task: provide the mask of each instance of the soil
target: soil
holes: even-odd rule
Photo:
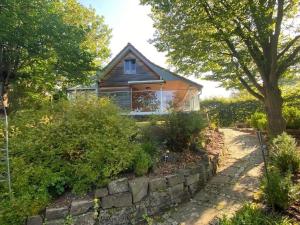
[[[221,152],[224,147],[224,137],[223,133],[216,129],[206,129],[203,133],[204,138],[205,142],[204,149],[199,149],[195,151],[187,150],[183,152],[178,153],[170,152],[166,153],[167,157],[165,161],[164,155],[161,156],[161,160],[153,169],[149,176],[153,177],[154,176],[167,175],[173,173],[178,170],[187,168],[192,167],[199,164],[200,161],[204,159],[206,153],[209,155],[217,155]]]

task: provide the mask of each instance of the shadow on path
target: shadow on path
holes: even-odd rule
[[[243,204],[245,202],[253,199],[253,195],[259,186],[259,179],[263,167],[261,154],[256,136],[229,129],[222,129],[225,137],[225,145],[228,150],[224,157],[222,159],[217,172],[216,176],[213,177],[202,190],[195,195],[190,201],[181,205],[166,213],[161,217],[166,221],[156,224],[169,225],[173,225],[177,224],[186,225],[200,225],[213,224],[216,220],[224,215],[229,216],[238,210]]]

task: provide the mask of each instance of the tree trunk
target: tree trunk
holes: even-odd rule
[[[286,127],[286,123],[283,117],[282,110],[283,104],[283,100],[281,94],[281,92],[277,85],[277,87],[275,87],[270,85],[266,85],[265,88],[265,106],[268,122],[268,130],[270,137],[273,137],[278,135],[285,131]]]

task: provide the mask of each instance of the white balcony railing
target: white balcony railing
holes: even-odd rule
[[[124,112],[134,115],[160,114],[165,114],[172,110],[179,111],[194,111],[200,109],[199,98],[198,93],[191,90],[186,89],[182,90],[149,90],[127,91],[101,91],[98,93],[99,97],[108,97],[112,99],[117,105],[119,105]]]

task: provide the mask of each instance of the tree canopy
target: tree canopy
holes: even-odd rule
[[[278,85],[279,79],[288,74],[294,76],[299,72],[300,53],[299,0],[199,0],[142,0],[142,3],[152,5],[152,17],[155,23],[156,32],[153,41],[160,51],[167,51],[170,62],[181,72],[187,74],[194,73],[198,74],[207,72],[206,79],[220,81],[226,87],[244,88],[254,96],[263,102],[269,117],[269,125],[273,126],[274,133],[280,133],[285,128],[281,113],[282,99]],[[277,101],[278,107],[274,106]]]
[[[28,0],[3,0],[0,4],[0,70],[1,96],[6,95],[9,89],[13,91],[15,95],[30,98],[31,100],[38,99],[51,95],[58,89],[62,89],[69,85],[88,82],[91,76],[95,74],[96,68],[100,66],[108,59],[110,52],[108,46],[111,35],[111,30],[104,23],[104,17],[96,15],[94,9],[89,9],[81,5],[75,0],[64,0],[56,1],[38,0],[34,1]]]

